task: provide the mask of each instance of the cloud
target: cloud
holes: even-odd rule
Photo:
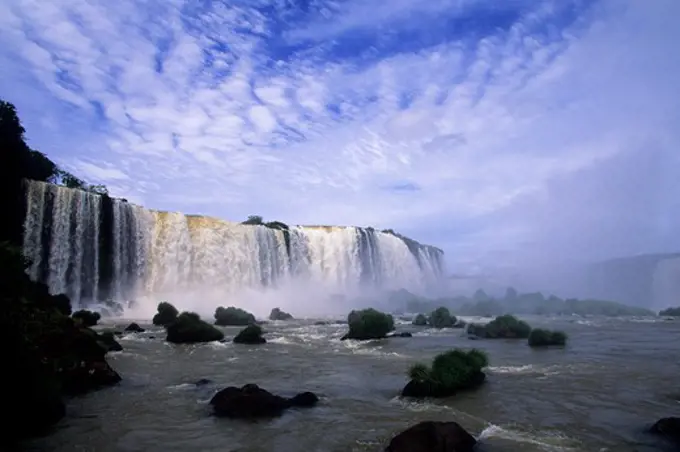
[[[202,213],[237,220],[252,214],[299,224],[353,224],[393,228],[445,249],[451,266],[512,264],[547,256],[585,259],[680,247],[672,232],[680,227],[678,154],[680,113],[677,77],[680,59],[672,44],[680,37],[675,22],[680,5],[672,0],[650,2],[603,0],[589,2],[554,0],[499,2],[484,0],[395,0],[388,9],[379,1],[309,2],[302,6],[288,2],[166,2],[65,0],[57,6],[32,0],[11,0],[0,5],[0,66],[4,67],[0,95],[17,104],[32,144],[85,178],[115,186],[114,193],[156,208]]]

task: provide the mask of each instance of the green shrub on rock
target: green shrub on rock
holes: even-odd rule
[[[167,326],[173,323],[177,319],[179,312],[173,305],[167,302],[160,302],[157,308],[157,314],[153,318],[152,322],[154,325]]]
[[[87,327],[95,326],[101,318],[101,316],[99,313],[83,309],[75,312],[72,314],[72,318],[84,326]]]
[[[174,343],[194,343],[218,341],[224,339],[224,334],[220,330],[200,319],[197,313],[189,312],[182,312],[175,321],[166,327],[167,331],[166,341]]]
[[[408,375],[411,379],[402,392],[402,396],[409,397],[448,397],[462,390],[472,389],[482,384],[485,379],[485,375],[481,370],[488,365],[488,357],[483,351],[472,349],[467,351],[460,349],[454,349],[440,354],[435,357],[430,367],[422,363],[414,364],[409,370]]]
[[[368,340],[385,338],[390,331],[394,330],[394,320],[392,316],[378,311],[372,308],[357,311],[353,310],[348,316],[349,331],[341,340],[351,339],[360,340]]]
[[[412,324],[418,326],[426,326],[428,321],[426,316],[422,314],[419,314],[413,319]]]
[[[518,338],[525,339],[529,337],[531,329],[529,324],[511,315],[503,315],[497,317],[486,325],[472,324],[468,325],[468,334],[474,335],[479,337],[492,339],[497,338]]]
[[[551,346],[562,346],[566,345],[567,337],[566,333],[559,331],[553,331],[545,329],[533,329],[528,338],[528,345],[532,347]]]
[[[456,317],[451,315],[449,311],[446,307],[439,307],[430,314],[428,321],[429,325],[435,328],[450,328],[454,326],[457,321]]]
[[[254,315],[242,309],[231,306],[226,308],[222,307],[217,308],[214,315],[216,325],[221,326],[243,326],[255,323],[256,320]]]

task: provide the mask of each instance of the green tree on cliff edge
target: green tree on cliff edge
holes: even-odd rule
[[[16,246],[20,246],[22,241],[24,211],[22,179],[28,179],[47,182],[60,183],[71,188],[80,188],[101,194],[107,194],[106,186],[100,185],[90,186],[80,179],[61,169],[52,161],[42,153],[29,147],[25,139],[25,130],[18,116],[15,106],[9,102],[0,99],[0,192],[3,196],[1,207],[5,216],[0,224],[0,242],[6,241]]]

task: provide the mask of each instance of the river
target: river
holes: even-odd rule
[[[524,340],[469,340],[456,329],[435,330],[403,324],[397,330],[415,332],[414,337],[367,342],[339,341],[347,325],[316,325],[310,320],[266,324],[268,344],[255,346],[215,343],[195,345],[173,345],[165,342],[162,329],[144,324],[146,333],[124,335],[120,340],[125,351],[110,354],[109,362],[125,378],[120,385],[70,400],[67,416],[51,435],[28,442],[26,450],[39,452],[114,451],[329,452],[380,451],[394,434],[421,420],[455,420],[481,440],[479,450],[493,452],[537,451],[634,452],[672,450],[644,431],[652,421],[680,413],[680,322],[651,318],[623,319],[556,319],[526,318],[534,326],[563,329],[571,339],[566,349],[530,349]],[[419,402],[402,400],[397,396],[407,380],[405,373],[412,362],[429,362],[434,355],[453,347],[476,347],[489,352],[488,382],[479,390],[443,400]],[[302,391],[314,391],[322,398],[317,408],[289,411],[275,420],[249,422],[211,417],[208,401],[219,388],[253,382],[274,393],[290,396]],[[118,320],[116,325],[104,324],[100,328],[121,328],[129,322]],[[199,387],[191,383],[205,377],[213,382]],[[223,328],[228,338],[240,328]]]

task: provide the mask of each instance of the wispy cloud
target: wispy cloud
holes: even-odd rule
[[[0,95],[17,104],[32,144],[94,183],[107,183],[114,193],[156,208],[196,212],[236,219],[255,213],[293,223],[321,224],[336,223],[392,227],[445,248],[452,262],[538,259],[542,252],[583,258],[680,247],[676,230],[680,227],[679,92],[677,81],[680,57],[673,44],[680,36],[674,20],[680,13],[680,4],[674,1],[557,0],[498,2],[487,0],[394,0],[388,8],[378,1],[245,1],[225,2],[64,0],[58,3],[12,0],[0,4]]]

